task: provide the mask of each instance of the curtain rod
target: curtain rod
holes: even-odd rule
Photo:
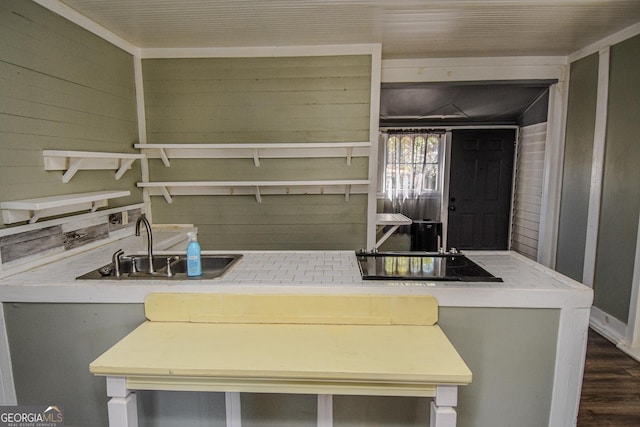
[[[400,134],[405,133],[417,133],[440,134],[445,134],[447,130],[443,129],[421,128],[386,128],[379,131],[386,133],[396,133]]]
[[[414,126],[409,127],[389,126],[380,126],[379,129],[380,132],[387,132],[391,130],[399,130],[416,129],[420,131],[428,130],[437,131],[447,132],[455,130],[465,130],[470,129],[474,130],[487,129],[520,129],[520,125],[506,125],[508,124],[499,125],[461,125],[437,127],[427,127],[421,128]]]

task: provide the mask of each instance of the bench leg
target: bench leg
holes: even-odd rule
[[[240,392],[225,392],[226,421],[226,427],[241,427],[241,409]]]
[[[333,402],[332,395],[317,395],[317,427],[333,427]]]
[[[138,427],[137,406],[136,395],[126,388],[126,381],[124,377],[107,377],[107,395],[111,398],[108,404],[108,409],[109,427]]]
[[[457,420],[457,414],[454,408],[457,404],[457,386],[436,386],[436,398],[431,402],[430,423],[430,427],[455,427]]]

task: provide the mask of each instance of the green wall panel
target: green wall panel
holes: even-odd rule
[[[133,63],[132,56],[89,32],[30,1],[8,0],[0,3],[0,201],[5,201],[81,192],[120,189],[131,190],[132,196],[109,201],[111,206],[121,206],[142,201],[142,193],[134,185],[140,178],[139,162],[119,181],[114,180],[114,171],[80,171],[70,183],[63,185],[60,171],[44,171],[42,150],[49,149],[94,151],[135,152],[133,145],[137,140],[137,121]]]
[[[66,427],[108,426],[106,387],[104,378],[96,377],[89,373],[89,364],[145,320],[143,304],[16,304],[4,303],[4,310],[18,405],[61,405],[64,409]]]
[[[625,323],[628,319],[640,208],[640,143],[638,139],[640,132],[640,78],[640,35],[611,47],[608,116],[604,168],[603,185],[594,286],[594,305]]]
[[[369,123],[371,80],[371,55],[347,56],[260,58],[155,59],[143,60],[145,105],[149,143],[203,143],[360,142],[369,140]],[[358,249],[366,246],[367,201],[365,196],[353,194],[347,203],[344,196],[317,195],[299,196],[265,196],[259,205],[253,196],[219,196],[215,197],[177,196],[170,206],[159,196],[152,199],[153,220],[157,223],[192,223],[199,227],[199,239],[204,249]],[[354,158],[351,166],[342,158],[288,159],[262,159],[260,167],[254,167],[252,159],[174,159],[168,169],[158,160],[150,160],[150,181],[330,180],[345,179],[368,179],[368,158]]]
[[[471,385],[459,388],[458,427],[490,426],[495,427],[547,427],[550,413],[560,309],[476,308],[440,307],[438,323],[474,374]]]
[[[459,389],[458,427],[547,427],[552,391],[558,325],[560,312],[555,309],[489,308],[440,307],[439,324],[473,372],[473,383]],[[64,406],[66,427],[107,426],[107,398],[104,378],[92,376],[88,369],[89,363],[145,320],[142,304],[4,303],[4,310],[11,353],[18,404],[58,404]],[[182,427],[225,426],[224,395],[220,393],[138,392],[140,426],[169,427],[178,425]],[[334,396],[334,426],[339,427],[413,427],[429,425],[429,400],[425,398]],[[243,426],[316,426],[316,404],[314,396],[302,395],[242,394]]]
[[[589,203],[597,95],[599,55],[593,54],[571,64],[570,74],[564,162],[562,184],[562,195],[558,228],[558,242],[556,264],[556,270],[578,281],[582,281],[583,273],[588,209]]]
[[[367,55],[354,56],[271,58],[152,59],[143,60],[145,103],[149,143],[187,143],[286,142],[369,141],[369,113],[371,58]]]
[[[326,158],[322,159],[312,158],[286,159],[260,159],[260,167],[255,167],[252,159],[171,159],[171,167],[166,168],[161,161],[152,159],[149,161],[152,180],[161,181],[197,181],[202,179],[219,181],[290,180],[316,180],[331,179],[340,180],[344,179],[367,180],[367,158],[362,157],[352,158],[352,164],[348,166],[344,157],[342,158]],[[179,177],[176,171],[180,172]]]
[[[195,223],[198,227],[198,238],[203,249],[218,249],[235,250],[251,248],[268,250],[276,248],[286,250],[313,249],[339,249],[348,250],[364,248],[366,244],[366,229],[367,195],[351,195],[350,200],[346,202],[343,195],[264,195],[261,203],[257,203],[253,196],[175,196],[172,204],[168,204],[161,198],[154,198],[153,203],[154,221],[166,223]]]

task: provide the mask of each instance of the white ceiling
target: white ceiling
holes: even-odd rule
[[[632,25],[640,22],[640,0],[59,0],[137,47],[151,48],[281,46],[331,44],[383,43],[383,58],[449,57],[567,55]]]

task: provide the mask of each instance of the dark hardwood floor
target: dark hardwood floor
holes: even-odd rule
[[[600,427],[609,426],[624,427],[631,426],[635,427],[640,426],[640,363],[619,350],[610,342],[590,329],[589,334],[583,384],[577,427]]]

